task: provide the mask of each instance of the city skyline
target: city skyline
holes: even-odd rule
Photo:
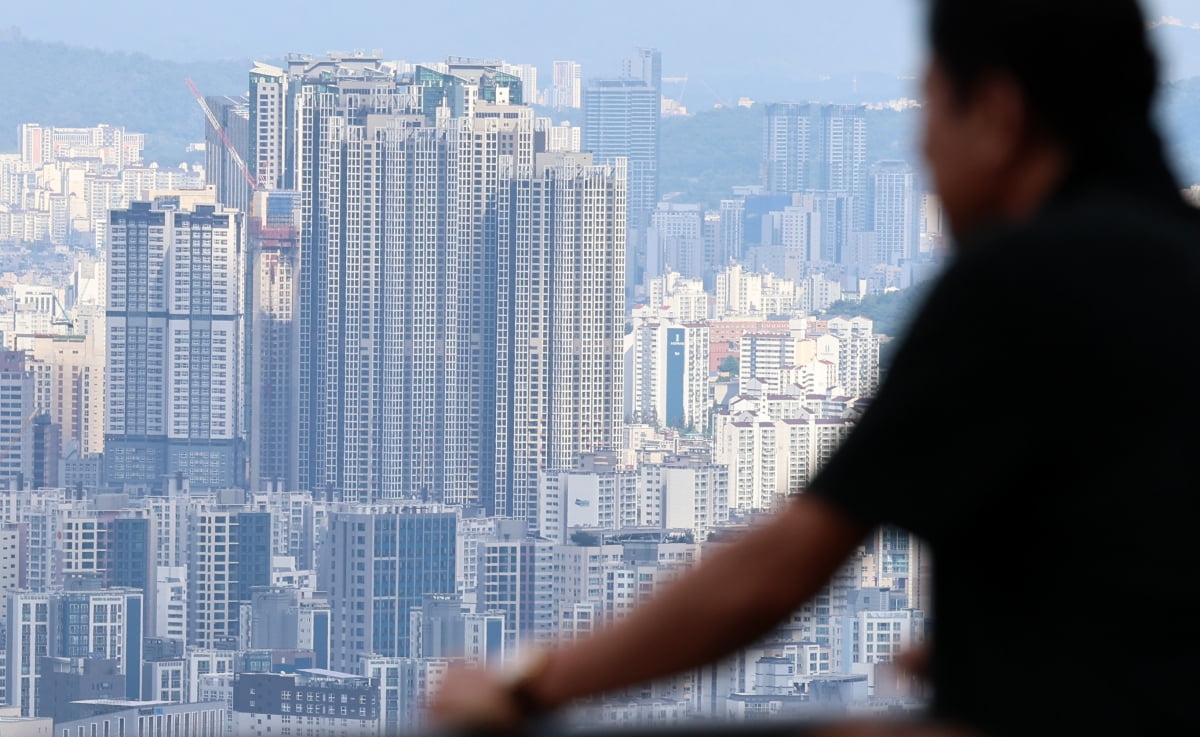
[[[17,26],[26,37],[176,61],[208,61],[220,59],[271,60],[300,49],[315,53],[384,50],[390,57],[415,62],[458,54],[536,64],[548,79],[554,60],[569,59],[581,62],[585,76],[604,77],[620,74],[620,58],[631,47],[650,46],[663,50],[667,75],[692,77],[691,104],[736,100],[742,94],[761,98],[765,89],[794,87],[807,89],[828,76],[852,80],[854,74],[904,80],[920,73],[920,0],[851,0],[837,4],[767,0],[754,4],[754,12],[733,12],[723,4],[672,0],[650,3],[622,0],[606,4],[604,13],[589,13],[586,6],[563,5],[552,10],[537,2],[496,4],[479,0],[464,0],[455,11],[470,22],[456,24],[453,40],[434,34],[408,34],[390,29],[436,25],[440,16],[436,6],[417,4],[401,10],[381,0],[372,0],[359,8],[378,22],[364,25],[348,15],[322,13],[319,3],[302,2],[283,5],[216,0],[187,24],[156,27],[158,6],[146,0],[136,0],[122,7],[139,18],[139,24],[117,24],[97,6],[72,0],[51,18],[26,4],[8,8],[0,26]],[[1157,23],[1153,38],[1162,48],[1168,80],[1200,75],[1200,52],[1196,49],[1200,11],[1190,0],[1145,0],[1146,14]],[[543,27],[552,17],[566,32],[546,33]],[[231,12],[244,21],[233,26],[223,20]],[[509,29],[504,35],[491,32],[496,27]]]

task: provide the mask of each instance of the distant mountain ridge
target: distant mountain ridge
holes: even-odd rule
[[[183,80],[190,77],[204,94],[240,94],[246,90],[251,60],[182,63],[157,60],[141,54],[124,54],[24,39],[12,28],[0,33],[0,68],[20,71],[0,76],[0,151],[17,151],[19,124],[30,122],[66,127],[111,124],[147,134],[146,161],[157,161],[162,165],[176,165],[185,159],[186,144],[202,140],[204,120],[202,111]]]
[[[146,160],[169,166],[203,160],[200,154],[184,152],[188,144],[202,140],[205,119],[183,80],[191,78],[204,95],[244,94],[253,59],[188,63],[158,60],[142,54],[127,54],[25,39],[16,28],[0,28],[0,68],[20,71],[0,76],[0,152],[18,150],[18,126],[26,121],[59,126],[119,125],[147,135]],[[688,106],[702,115],[664,121],[663,191],[709,199],[732,184],[749,184],[756,180],[761,146],[761,123],[745,109],[710,110],[717,97],[697,103],[689,94]],[[1185,184],[1200,183],[1200,76],[1166,86],[1160,107],[1173,161]],[[880,101],[902,93],[911,82],[896,80],[893,89],[878,74],[829,80],[810,88],[800,84],[780,91],[779,101],[801,101],[852,102],[850,94],[883,96]],[[871,136],[871,155],[911,156],[913,142],[903,143],[915,133],[917,112],[877,111],[871,118],[884,129]],[[1195,30],[1165,27],[1166,31],[1195,37]]]

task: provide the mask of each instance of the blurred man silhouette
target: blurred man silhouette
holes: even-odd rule
[[[784,511],[703,562],[671,588],[589,639],[545,652],[512,681],[485,671],[458,671],[449,678],[432,706],[440,724],[518,728],[529,715],[556,709],[576,699],[709,663],[758,639],[816,592],[874,526],[889,522],[910,529],[928,542],[934,557],[929,722],[913,729],[989,735],[1200,734],[1191,695],[1198,638],[1187,636],[1198,556],[1188,498],[1199,491],[1200,352],[1192,346],[1200,312],[1200,224],[1166,163],[1152,113],[1159,75],[1141,10],[1135,0],[931,0],[927,5],[929,56],[924,82],[923,151],[954,236],[954,256],[915,318],[879,391],[840,449]],[[845,732],[869,733],[885,725],[846,723]]]

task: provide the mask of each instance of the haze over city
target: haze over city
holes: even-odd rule
[[[79,0],[55,2],[53,14],[37,3],[10,3],[0,15],[0,26],[17,25],[28,38],[181,61],[280,58],[289,52],[323,53],[329,51],[382,50],[386,57],[417,61],[457,55],[508,60],[548,67],[553,58],[579,60],[589,76],[618,73],[617,61],[630,46],[653,46],[663,51],[668,76],[689,76],[694,86],[689,97],[694,107],[745,97],[788,97],[789,84],[815,91],[814,79],[874,74],[893,79],[916,76],[921,66],[919,26],[920,0],[761,0],[743,4],[697,0],[617,0],[596,4],[465,0],[452,5],[374,0],[353,3],[353,12],[344,12],[344,6],[309,0],[288,3],[215,0],[184,16],[150,0],[122,2],[119,10]],[[1200,32],[1189,27],[1200,22],[1200,6],[1191,0],[1147,0],[1147,16],[1171,21],[1156,33],[1168,59],[1167,80],[1200,75]],[[908,89],[902,83],[893,87],[900,94]]]

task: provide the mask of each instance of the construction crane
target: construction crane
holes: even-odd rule
[[[74,322],[71,318],[68,312],[56,295],[52,296],[52,315],[50,324],[56,326],[66,326],[68,336],[74,334]]]
[[[679,76],[663,77],[661,81],[665,84],[671,83],[680,85],[678,93],[674,98],[670,97],[664,94],[668,99],[672,99],[678,106],[682,107],[684,103],[684,95],[686,90],[688,79],[687,75]]]
[[[185,82],[201,107],[208,121],[221,139],[227,151],[238,167],[248,184],[249,190],[252,194],[259,189],[257,181],[227,135],[223,127],[192,80],[188,77]]]

